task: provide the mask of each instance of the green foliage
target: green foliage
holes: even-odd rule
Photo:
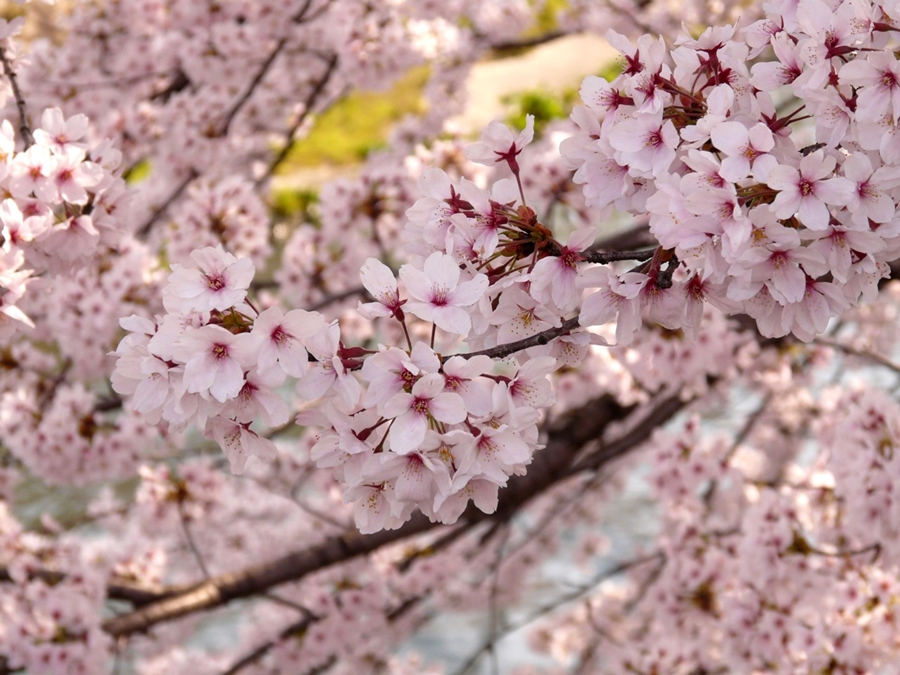
[[[549,33],[558,29],[559,25],[558,16],[570,6],[568,0],[532,0],[533,5],[535,1],[541,2],[541,6],[536,16],[537,20],[532,30],[527,33],[537,35]]]
[[[426,109],[422,94],[429,75],[429,68],[423,67],[413,69],[387,92],[353,92],[330,108],[317,119],[311,132],[306,138],[296,141],[278,173],[288,174],[299,169],[326,164],[342,166],[358,163],[371,152],[385,146],[388,133],[393,124],[409,114],[421,114]]]
[[[624,64],[623,59],[619,58],[610,62],[599,72],[596,74],[609,82],[611,82],[622,73]]]
[[[151,165],[149,161],[145,160],[141,160],[127,169],[123,175],[124,180],[130,185],[138,183],[148,177],[151,172]]]
[[[578,100],[577,89],[568,89],[561,93],[556,93],[543,90],[532,90],[514,94],[504,97],[503,103],[510,106],[511,110],[506,119],[506,123],[512,127],[520,130],[524,128],[527,114],[535,115],[535,132],[539,135],[550,121],[567,117],[573,106]]]
[[[314,209],[319,199],[317,190],[308,188],[281,188],[273,191],[271,195],[271,206],[273,215],[276,220],[296,220],[311,223],[316,223]]]
[[[577,88],[566,88],[560,94],[547,90],[533,90],[512,94],[505,97],[502,102],[510,107],[510,111],[506,118],[506,123],[512,127],[520,130],[524,128],[527,114],[535,115],[535,133],[540,135],[548,123],[553,120],[568,117],[574,106],[581,102]],[[609,81],[613,80],[622,72],[623,64],[618,60],[609,62],[597,75]]]

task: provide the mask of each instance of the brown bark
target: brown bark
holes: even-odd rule
[[[159,623],[224,605],[233,600],[255,595],[287,582],[297,581],[309,574],[372,552],[383,546],[420,534],[441,526],[418,514],[399,529],[364,536],[352,531],[274,560],[237,571],[216,576],[169,596],[106,622],[103,627],[111,635],[118,638],[145,631]],[[611,396],[603,396],[551,424],[545,449],[536,453],[526,475],[512,477],[507,487],[502,489],[497,513],[487,515],[471,507],[463,516],[468,528],[484,519],[510,517],[531,499],[578,472],[594,470],[625,453],[647,439],[652,431],[682,408],[685,403],[674,397],[656,402],[633,429],[618,440],[599,444],[599,449],[583,458],[573,468],[573,463],[589,443],[600,440],[610,424],[639,411],[619,405]]]

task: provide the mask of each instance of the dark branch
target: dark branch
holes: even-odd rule
[[[335,53],[327,61],[327,67],[321,78],[319,78],[306,100],[302,111],[295,122],[285,133],[286,142],[279,152],[270,163],[264,173],[256,182],[257,188],[268,180],[287,157],[293,145],[293,137],[309,116],[319,97],[335,71],[338,63],[338,57]]]
[[[24,141],[25,149],[27,149],[34,144],[34,137],[27,121],[26,107],[24,99],[19,88],[16,75],[8,58],[5,48],[0,47],[0,59],[5,74],[10,83],[18,111],[20,123],[19,129]]]
[[[138,239],[145,239],[157,221],[168,209],[183,193],[194,180],[200,176],[200,172],[193,168],[163,203],[155,209],[145,221],[138,229],[136,235]]]
[[[490,44],[489,47],[497,56],[504,56],[508,54],[512,54],[551,42],[570,34],[569,32],[557,30],[552,31],[528,38]]]
[[[641,261],[648,260],[652,258],[658,247],[648,249],[636,250],[627,251],[629,250],[616,251],[618,250],[602,251],[591,249],[585,251],[580,254],[587,262],[605,264],[610,262],[630,260]]]
[[[366,535],[351,531],[329,539],[316,546],[236,572],[223,574],[183,590],[175,595],[132,612],[106,621],[104,628],[114,638],[148,630],[156,624],[223,605],[235,599],[253,596],[286,582],[297,581],[311,573],[367,554],[387,545],[439,527],[420,513],[399,529]],[[611,422],[624,419],[635,407],[622,407],[612,396],[604,396],[563,417],[551,426],[546,447],[536,454],[527,474],[513,477],[503,491],[496,514],[484,514],[471,505],[464,515],[465,527],[470,528],[483,520],[491,518],[507,518],[533,498],[573,474],[571,463],[585,445],[602,437]],[[629,449],[647,439],[655,427],[668,419],[686,404],[674,397],[667,399],[628,434],[607,446],[589,462],[580,464],[577,470],[595,470],[605,461],[622,455]]]
[[[453,356],[459,356],[466,359],[481,355],[485,355],[495,358],[502,358],[532,347],[548,344],[552,339],[569,334],[580,326],[578,318],[574,317],[565,321],[559,326],[546,330],[524,339],[475,352],[465,353],[443,357],[444,362]]]

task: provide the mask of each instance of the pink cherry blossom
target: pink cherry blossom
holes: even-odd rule
[[[619,344],[628,344],[641,322],[640,292],[648,280],[645,275],[630,273],[620,277],[605,267],[595,267],[584,271],[579,281],[580,286],[600,289],[588,295],[583,302],[578,322],[583,326],[600,325],[616,319],[616,336]]]
[[[422,270],[410,265],[404,265],[400,270],[400,278],[406,286],[411,301],[406,306],[409,312],[423,319],[430,321],[443,330],[458,334],[467,334],[471,326],[471,319],[465,308],[470,307],[478,301],[487,289],[488,283],[487,277],[480,273],[461,283],[459,281],[461,272],[453,257],[438,251],[433,253],[426,259]]]
[[[280,308],[272,307],[256,316],[251,334],[259,339],[258,366],[261,373],[268,375],[279,370],[293,377],[301,377],[307,372],[309,357],[304,345],[305,341],[322,330],[326,326],[321,314],[299,310],[292,310],[284,314]]]
[[[15,156],[10,171],[9,190],[16,199],[28,197],[33,194],[40,200],[54,204],[58,199],[58,192],[56,186],[51,178],[55,170],[57,161],[45,146],[35,145],[26,151]]]
[[[778,164],[774,156],[767,154],[774,148],[775,142],[772,132],[764,124],[758,123],[749,129],[739,122],[724,122],[712,129],[711,139],[717,148],[728,156],[723,160],[720,174],[726,181],[737,182],[752,173],[756,181],[765,182],[770,170]]]
[[[431,421],[453,424],[466,420],[467,414],[463,400],[458,394],[445,391],[445,380],[441,375],[434,373],[423,376],[414,384],[410,393],[399,392],[384,404],[381,412],[385,417],[393,418],[388,436],[392,451],[402,456],[417,449],[421,444]]]
[[[365,318],[370,319],[393,316],[401,320],[403,316],[397,283],[393,271],[377,259],[369,258],[360,270],[360,276],[364,287],[377,301],[373,303],[360,303],[357,311]]]
[[[440,367],[440,360],[433,350],[424,342],[417,342],[409,353],[396,348],[385,349],[367,358],[361,369],[361,376],[370,383],[365,396],[364,405],[369,406],[376,405],[381,412],[384,402],[402,391],[410,392],[413,385],[424,375],[437,373]]]
[[[307,350],[317,359],[309,368],[307,372],[297,383],[297,393],[305,399],[310,400],[327,395],[333,392],[338,394],[348,406],[356,406],[361,395],[361,388],[353,373],[338,353],[341,348],[339,324],[334,322],[309,339],[306,345]]]
[[[886,114],[894,120],[900,120],[900,67],[891,55],[881,52],[876,52],[854,60],[841,67],[839,78],[841,83],[859,88],[857,118],[861,121],[876,121]]]
[[[539,302],[545,304],[551,300],[563,314],[570,312],[577,306],[580,300],[580,294],[576,286],[577,266],[581,258],[579,254],[592,245],[597,234],[593,227],[586,227],[572,233],[567,244],[561,248],[559,255],[549,256],[537,261],[531,274],[530,294]]]
[[[261,437],[243,425],[227,419],[217,417],[209,421],[211,433],[225,453],[229,461],[232,474],[243,474],[246,463],[252,455],[264,461],[273,461],[278,455],[277,449],[272,441]]]
[[[529,114],[526,118],[526,126],[517,136],[503,123],[495,120],[488,125],[483,132],[480,141],[467,147],[465,152],[467,157],[474,162],[490,165],[503,161],[507,163],[514,174],[519,172],[517,157],[532,140],[534,136],[534,116]]]
[[[609,142],[616,151],[615,159],[618,164],[628,166],[632,176],[657,175],[665,172],[675,158],[675,148],[678,143],[678,133],[670,120],[663,121],[650,114],[644,114],[632,119],[625,120],[616,125],[614,133],[611,133]]]
[[[86,143],[80,142],[88,133],[90,122],[87,116],[83,114],[76,114],[66,119],[59,108],[48,108],[41,114],[41,127],[34,131],[35,142],[54,151],[58,154],[66,154],[68,149],[73,148],[83,150],[88,147]]]
[[[88,199],[86,188],[94,188],[104,176],[103,168],[92,162],[84,161],[83,150],[71,147],[56,155],[51,178],[57,189],[60,197],[65,201],[72,204],[85,204]]]
[[[163,299],[170,311],[186,312],[191,311],[204,312],[214,310],[224,310],[242,302],[255,272],[253,263],[247,258],[239,259],[227,252],[220,245],[194,251],[191,256],[198,269],[173,264],[173,271],[163,295]]]
[[[800,159],[799,168],[783,165],[772,168],[766,183],[779,192],[772,205],[776,215],[780,218],[787,218],[796,215],[805,226],[815,230],[825,229],[828,225],[830,216],[828,205],[839,206],[848,203],[852,194],[852,184],[848,179],[841,177],[832,177],[836,162],[834,157],[824,155],[820,150]]]
[[[193,393],[208,394],[221,403],[234,398],[240,393],[245,381],[244,370],[256,363],[256,344],[249,334],[245,333],[234,335],[220,326],[208,325],[198,328],[189,328],[179,339],[175,349],[175,356],[185,364],[184,379],[187,391]]]

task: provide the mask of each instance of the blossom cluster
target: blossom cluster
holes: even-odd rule
[[[250,455],[272,460],[278,453],[274,443],[249,427],[259,416],[270,429],[288,422],[288,406],[278,390],[289,376],[296,381],[296,395],[317,405],[298,416],[298,422],[326,428],[311,452],[320,467],[340,467],[341,478],[348,486],[347,499],[355,502],[357,523],[364,532],[401,525],[415,507],[444,522],[455,522],[471,498],[485,511],[496,509],[497,489],[529,460],[537,444],[537,410],[553,403],[547,375],[555,366],[554,358],[540,357],[501,373],[489,356],[441,358],[426,341],[417,341],[408,351],[383,345],[377,351],[343,347],[337,323],[327,324],[319,313],[270,307],[258,313],[245,297],[255,269],[248,258],[238,259],[220,248],[211,247],[193,252],[194,267],[176,265],[162,294],[167,313],[154,321],[136,316],[121,321],[130,334],[120,343],[113,385],[118,393],[133,396],[134,409],[153,421],[163,420],[176,427],[195,426],[216,439],[228,457],[233,472],[240,473]],[[453,257],[435,251],[420,267],[405,264],[399,271],[409,297],[401,300],[394,275],[383,263],[371,258],[362,270],[363,282],[377,301],[360,306],[360,313],[368,318],[393,317],[405,322],[404,310],[456,336],[471,329],[470,309],[481,301],[489,285],[485,274],[474,274],[464,281]]]
[[[452,132],[428,143],[457,104],[465,67],[485,43],[517,37],[542,3],[502,1],[226,0],[123,1],[76,6],[58,46],[39,41],[24,60],[7,40],[0,43],[27,96],[8,100],[12,127],[0,127],[3,246],[10,254],[0,355],[0,671],[219,675],[224,672],[439,673],[440,667],[392,654],[440,613],[519,609],[539,584],[543,619],[529,642],[559,665],[513,667],[500,640],[523,624],[492,621],[484,646],[508,672],[882,672],[897,662],[897,403],[875,387],[845,384],[861,371],[895,383],[899,285],[882,281],[897,250],[898,169],[894,5],[856,0],[772,1],[762,22],[714,28],[674,43],[608,34],[624,58],[621,76],[587,79],[574,117],[515,130],[495,121],[474,145]],[[329,182],[286,222],[269,210],[268,178],[315,113],[360,82],[381,87],[423,58],[433,59],[426,116],[398,124],[389,149],[371,153],[359,175]],[[609,4],[571,0],[555,19],[597,25],[612,11],[618,29],[672,24],[673,18],[704,21],[700,2],[640,4],[630,15]],[[88,485],[90,505],[32,519],[39,483]],[[213,654],[198,632],[228,611],[230,645]],[[616,210],[650,226],[613,234],[605,216]],[[133,187],[135,209],[126,212],[120,164]],[[113,143],[98,143],[84,113]],[[95,492],[94,480],[124,478]]]
[[[685,323],[664,310],[668,298],[678,296],[677,306],[705,300],[728,312],[752,315],[764,336],[777,337],[790,333],[807,341],[824,330],[830,317],[872,295],[898,250],[896,206],[900,174],[893,130],[897,122],[897,69],[890,51],[896,29],[877,5],[802,0],[797,7],[739,29],[734,26],[708,28],[696,40],[684,35],[670,53],[662,41],[644,35],[635,45],[614,32],[607,37],[623,56],[624,70],[612,82],[589,76],[581,87],[583,106],[572,115],[582,131],[564,144],[562,151],[591,204],[648,216],[651,231],[662,246],[681,262],[681,275],[670,288],[653,288],[652,274],[609,277],[608,272],[592,272],[606,299],[586,300],[581,321],[591,323],[617,309],[620,319],[636,315],[636,304],[650,309],[664,326],[685,328]],[[753,62],[769,47],[775,60]],[[645,298],[636,289],[643,283]]]
[[[311,314],[306,327],[282,325],[280,310],[242,307],[253,265],[208,248],[191,254],[201,270],[176,269],[163,296],[168,314],[156,323],[122,324],[137,333],[122,343],[120,354],[146,349],[123,380],[123,365],[117,370],[118,392],[138,394],[138,410],[177,425],[193,422],[219,440],[238,472],[247,455],[275,456],[275,446],[248,428],[259,412],[272,427],[285,423],[288,409],[273,393],[287,375],[297,378],[296,395],[311,403],[296,421],[324,429],[311,453],[318,466],[334,468],[363,532],[400,526],[416,507],[440,522],[455,522],[471,497],[486,511],[496,507],[496,489],[526,465],[540,445],[537,422],[555,400],[545,376],[582,360],[592,344],[609,344],[597,327],[614,322],[616,344],[629,345],[645,321],[693,338],[699,334],[707,303],[727,314],[748,313],[766,338],[792,334],[810,341],[841,311],[874,294],[899,244],[893,199],[900,198],[900,167],[884,136],[873,146],[873,120],[896,122],[889,89],[877,95],[891,75],[872,49],[886,46],[890,27],[843,4],[840,40],[818,0],[801,3],[796,19],[706,30],[696,39],[682,37],[670,54],[663,42],[644,36],[635,47],[619,34],[607,35],[624,57],[625,69],[613,82],[588,77],[580,93],[587,104],[572,115],[580,130],[560,147],[591,207],[646,215],[658,248],[616,255],[594,249],[598,229],[592,224],[575,227],[563,244],[528,203],[523,185],[523,150],[534,140],[533,117],[518,134],[496,121],[465,152],[469,160],[509,172],[486,187],[436,168],[425,169],[418,184],[424,196],[409,209],[402,234],[409,261],[396,276],[384,263],[371,258],[362,266],[361,283],[375,301],[359,305],[362,319],[396,321],[395,342],[346,348],[338,325]],[[847,123],[834,126],[817,101],[822,89],[845,101]],[[286,335],[300,350],[290,365],[275,368],[275,357],[257,353],[263,343],[267,353]],[[799,147],[803,109],[813,109],[819,122],[808,145]],[[781,86],[791,87],[791,113],[779,113],[774,98]],[[746,65],[771,44],[779,61]],[[255,401],[239,414],[233,400]],[[639,263],[623,269],[609,263],[629,259]],[[465,349],[453,357],[442,355],[465,342]]]

